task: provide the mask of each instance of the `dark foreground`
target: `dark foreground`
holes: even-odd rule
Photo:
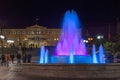
[[[60,78],[54,77],[45,77],[41,76],[43,77],[36,75],[33,74],[42,74],[42,72],[37,71],[39,72],[35,71],[37,72],[31,72],[31,70],[29,70],[29,71],[25,73],[24,68],[23,70],[23,66],[18,66],[14,64],[8,67],[2,66],[0,66],[0,80],[120,80],[120,77],[114,78],[99,78],[89,79],[85,78],[87,79],[73,78],[68,78],[70,77],[66,78],[62,78],[58,77]],[[30,74],[25,74],[28,73]]]

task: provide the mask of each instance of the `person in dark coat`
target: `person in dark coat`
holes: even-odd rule
[[[17,65],[20,65],[21,63],[21,54],[19,52],[16,57],[17,59]]]
[[[25,53],[22,57],[23,64],[24,63],[26,63],[27,57],[27,55]]]
[[[31,61],[32,56],[30,52],[27,57],[28,61],[29,64]]]
[[[14,62],[14,56],[15,58],[14,54],[11,54],[10,56],[11,58],[13,64]]]
[[[1,63],[2,65],[7,61],[5,59],[5,55],[3,53],[1,56]]]

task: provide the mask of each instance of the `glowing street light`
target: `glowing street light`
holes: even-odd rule
[[[83,40],[84,43],[88,43],[88,40]]]
[[[0,35],[0,39],[5,39],[5,36],[4,35]]]
[[[98,34],[97,39],[103,39],[105,37],[103,35],[99,35]]]
[[[91,41],[94,39],[91,37],[89,37],[88,40]]]

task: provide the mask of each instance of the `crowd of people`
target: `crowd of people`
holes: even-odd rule
[[[32,56],[31,53],[25,54],[16,53],[18,54],[13,54],[5,53],[7,54],[3,54],[0,56],[1,64],[2,65],[10,66],[8,65],[12,63],[13,64],[15,64],[15,60],[17,63],[17,65],[21,65],[21,63],[30,63],[31,61]]]

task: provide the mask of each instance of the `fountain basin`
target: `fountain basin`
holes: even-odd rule
[[[22,64],[23,69],[22,72],[23,73],[26,75],[37,77],[39,78],[40,77],[59,78],[67,78],[65,79],[69,78],[68,79],[74,78],[75,80],[78,79],[78,80],[81,79],[90,80],[88,79],[92,80],[90,79],[94,80],[92,79],[97,80],[104,80],[102,79],[107,80],[120,79],[120,64],[113,64],[115,63],[111,64],[42,64],[32,63],[30,64]]]
[[[79,64],[88,63],[92,63],[91,60],[91,56],[87,56],[79,55],[74,55],[73,58],[72,62],[73,60],[73,64]],[[71,59],[70,56],[51,56],[51,63],[55,64],[54,63],[60,64],[58,63],[63,64],[67,64],[68,63],[69,64],[71,60],[69,59]]]

